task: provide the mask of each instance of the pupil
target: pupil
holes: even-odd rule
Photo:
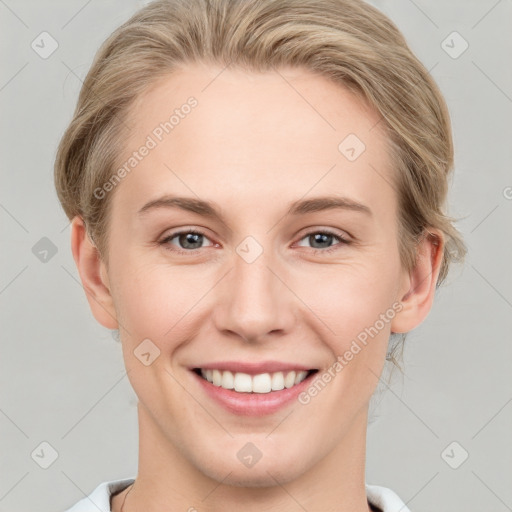
[[[186,234],[180,236],[180,243],[186,247],[191,248],[199,248],[197,247],[190,247],[186,244],[190,244],[189,243],[193,245],[195,244],[200,246],[201,244],[201,239],[202,235],[193,233],[186,233]]]
[[[320,243],[325,243],[329,242],[332,237],[332,235],[324,233],[320,233],[312,235],[314,242],[315,243],[319,242]]]

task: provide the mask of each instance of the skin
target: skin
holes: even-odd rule
[[[431,308],[442,256],[443,234],[437,231],[438,245],[427,237],[418,245],[418,265],[409,273],[401,266],[398,252],[397,205],[385,136],[376,124],[381,117],[346,89],[308,71],[288,68],[262,74],[195,64],[162,79],[135,103],[128,120],[133,128],[120,162],[144,143],[149,133],[192,95],[199,105],[137,165],[105,200],[112,201],[108,269],[88,237],[78,216],[72,222],[72,251],[94,318],[108,329],[120,329],[124,360],[130,382],[138,396],[139,466],[136,482],[126,501],[123,512],[197,509],[202,511],[255,510],[369,512],[364,485],[368,405],[384,365],[389,332],[407,332],[422,323]],[[219,360],[277,360],[305,364],[310,368],[328,369],[365,327],[373,326],[381,314],[400,301],[403,307],[307,406],[296,402],[273,414],[260,417],[241,417],[225,410],[206,396],[188,367]],[[140,216],[136,212],[147,202],[166,193],[216,202],[226,223],[177,208],[161,208]],[[373,215],[339,208],[293,216],[285,215],[291,201],[335,194],[370,206]],[[355,161],[349,161],[337,147],[350,132],[359,136],[367,148]],[[264,251],[253,263],[247,263],[235,250],[248,235],[254,237]],[[160,355],[147,367],[132,353],[147,337],[160,349]],[[157,243],[182,228],[197,228],[206,235],[194,246],[177,236],[163,246]],[[235,455],[249,441],[263,453],[258,463],[248,469]],[[335,237],[323,242],[307,236],[327,229],[351,241],[347,246]],[[112,511],[118,512],[128,489],[112,499]]]

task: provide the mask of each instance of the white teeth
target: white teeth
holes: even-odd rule
[[[271,392],[271,377],[269,373],[261,374],[255,375],[252,379],[252,391],[256,393],[267,393]]]
[[[294,383],[295,385],[299,383],[306,378],[308,372],[306,371],[300,371],[296,373],[296,375]]]
[[[222,377],[221,386],[222,387],[229,390],[234,388],[234,375],[231,373],[233,372],[225,371],[224,372],[220,372],[222,373]]]
[[[267,373],[258,374],[252,376],[248,374],[240,372],[234,373],[227,371],[206,369],[208,370],[201,369],[201,376],[218,387],[239,392],[251,393],[267,393],[293,387],[304,380],[309,373],[306,371],[298,371]]]
[[[296,373],[293,371],[287,374],[284,380],[284,384],[286,388],[291,388],[295,383],[295,381]]]
[[[282,372],[277,372],[272,375],[271,387],[273,391],[280,390],[284,389],[284,376]]]
[[[234,387],[235,391],[242,392],[252,392],[252,379],[249,374],[241,373],[236,373],[234,377]]]
[[[222,375],[220,371],[216,369],[214,369],[212,373],[212,381],[215,386],[221,386],[222,379]]]

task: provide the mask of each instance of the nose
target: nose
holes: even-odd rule
[[[219,285],[214,314],[214,321],[218,330],[224,334],[239,338],[250,343],[259,343],[289,333],[295,323],[297,306],[295,296],[286,285],[285,272],[281,266],[268,253],[264,251],[255,261],[249,262],[235,253],[233,267]]]

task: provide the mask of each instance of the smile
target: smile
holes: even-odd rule
[[[189,368],[198,392],[231,414],[242,416],[266,416],[297,404],[297,396],[310,386],[312,381],[318,375],[319,368],[311,368],[298,362],[269,360],[259,361],[246,360],[221,361],[200,363]]]
[[[228,370],[195,368],[194,371],[204,379],[216,386],[228,390],[233,390],[240,393],[251,393],[264,394],[291,388],[299,384],[312,374],[318,370],[279,371],[271,373],[262,373],[251,375],[247,373],[239,372],[232,372]]]

